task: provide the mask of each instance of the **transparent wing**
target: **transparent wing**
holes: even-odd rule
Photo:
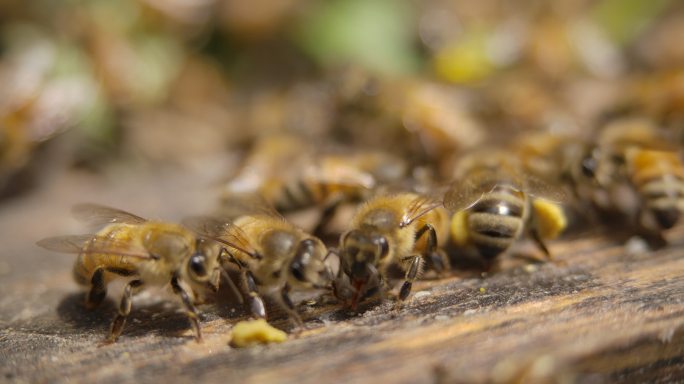
[[[473,165],[461,177],[454,180],[448,190],[444,195],[444,206],[452,212],[462,211],[469,208],[479,201],[483,195],[492,191],[498,186],[505,186],[520,191],[525,191],[525,175],[520,171],[519,163],[505,153],[494,153],[493,157],[481,160],[481,164],[476,163],[473,159]],[[481,156],[488,156],[485,152]]]
[[[76,205],[72,209],[72,215],[78,220],[94,227],[102,227],[106,225],[114,223],[139,224],[146,222],[146,219],[122,210],[97,204],[85,203]]]
[[[48,250],[64,253],[80,253],[83,249],[86,243],[97,236],[91,234],[84,235],[79,235],[59,236],[46,238],[39,241],[35,244]]]
[[[263,215],[284,220],[285,220],[283,216],[275,210],[275,208],[262,196],[258,194],[250,194],[248,195],[241,195],[232,197],[223,201],[221,209],[221,215],[230,219],[234,219],[242,216]]]
[[[231,219],[227,218],[222,218],[210,216],[195,216],[183,219],[183,224],[201,236],[208,238],[235,249],[253,257],[258,259],[257,254],[248,238],[239,226],[235,225]]]
[[[132,246],[130,242],[92,235],[68,235],[66,236],[59,236],[47,238],[37,242],[37,246],[50,250],[63,253],[103,254],[142,259],[155,259],[148,251],[143,248]]]
[[[444,195],[443,204],[450,212],[458,212],[469,208],[482,198],[483,195],[491,190],[491,186],[479,183],[469,179],[453,181],[452,183]]]
[[[221,219],[217,217],[209,216],[192,216],[194,217],[183,218],[182,224],[197,233],[209,238],[216,238],[221,236],[224,234],[226,226],[229,221],[228,219]]]
[[[530,195],[540,198],[558,203],[568,202],[570,198],[565,185],[561,183],[552,183],[530,175],[525,175],[524,180],[525,184],[524,191]]]

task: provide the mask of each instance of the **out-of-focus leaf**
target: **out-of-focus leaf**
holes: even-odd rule
[[[171,82],[177,77],[182,61],[182,50],[178,43],[167,36],[159,35],[150,35],[139,38],[135,47],[139,59],[135,69],[140,72],[132,76],[136,80],[131,84],[143,100],[152,102],[159,101],[167,95]]]
[[[604,0],[596,5],[592,12],[594,18],[607,32],[614,42],[621,44],[627,44],[654,20],[672,1],[670,0],[652,0],[648,1],[640,0]]]
[[[72,110],[73,115],[65,122],[72,125],[89,139],[101,144],[110,143],[113,139],[113,122],[112,112],[94,72],[90,59],[83,50],[71,43],[63,42],[57,45],[57,53],[55,62],[50,74],[51,84],[58,85],[52,88],[58,93],[62,93],[64,98],[71,100],[68,104]]]
[[[331,66],[341,63],[350,63],[362,66],[375,71],[392,74],[414,72],[418,67],[418,54],[413,46],[414,31],[411,8],[408,2],[399,2],[392,0],[334,0],[327,2],[321,2],[320,6],[306,16],[296,32],[296,40],[315,60],[324,65]]]

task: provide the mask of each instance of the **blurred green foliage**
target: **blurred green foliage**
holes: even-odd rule
[[[415,73],[420,67],[421,59],[415,45],[415,11],[410,2],[390,0],[334,0],[319,3],[307,12],[296,32],[296,38],[307,53],[316,61],[326,66],[333,66],[342,62],[361,66],[380,73],[397,74]]]
[[[476,91],[481,103],[471,108],[482,114],[479,120],[510,118],[523,126],[547,124],[546,117],[558,115],[560,97],[547,84],[613,80],[628,82],[637,70],[666,71],[684,67],[684,53],[679,37],[684,5],[672,0],[519,1],[484,0],[475,2],[440,0],[261,0],[254,4],[239,0],[170,1],[158,0],[0,0],[0,116],[0,174],[0,189],[5,174],[20,172],[35,149],[64,131],[75,143],[64,157],[83,158],[95,165],[112,154],[183,163],[242,148],[267,132],[290,130],[328,137],[356,137],[368,127],[387,136],[406,137],[403,112],[416,103],[414,120],[426,119],[425,127],[439,131],[446,120],[438,111],[456,110],[441,93]],[[407,89],[422,90],[410,97],[403,94]],[[381,131],[382,124],[400,131]],[[444,125],[463,126],[460,121]],[[441,132],[446,137],[460,135]]]
[[[594,17],[598,24],[604,28],[614,41],[622,45],[626,45],[631,41],[661,14],[673,1],[671,0],[604,0],[597,3],[592,12]]]

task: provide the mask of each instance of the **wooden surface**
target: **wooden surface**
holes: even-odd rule
[[[187,205],[201,194],[158,194],[156,189],[134,191],[113,181],[83,179],[73,175],[25,198],[7,202],[0,208],[0,234],[4,248],[0,264],[0,382],[55,382],[78,381],[105,383],[186,382],[200,379],[204,382],[295,382],[516,382],[668,382],[684,380],[684,245],[682,228],[669,234],[674,246],[655,252],[627,254],[619,241],[598,233],[553,243],[551,249],[558,256],[553,263],[510,266],[482,278],[476,271],[456,272],[448,278],[419,282],[414,288],[415,297],[399,309],[391,302],[365,305],[357,315],[335,307],[325,298],[300,304],[307,329],[283,344],[240,349],[229,348],[231,324],[244,317],[244,311],[231,300],[229,291],[223,290],[216,304],[201,306],[205,342],[194,343],[189,323],[174,301],[164,300],[164,292],[145,293],[135,301],[132,315],[118,344],[99,347],[115,311],[113,299],[93,312],[82,308],[83,295],[71,280],[70,269],[72,258],[41,251],[32,244],[42,236],[78,232],[78,227],[65,219],[70,204],[79,201],[97,201],[116,205],[144,215],[172,218],[207,208]],[[274,311],[276,327],[291,328],[281,313]],[[165,176],[155,180],[158,190],[164,190]]]

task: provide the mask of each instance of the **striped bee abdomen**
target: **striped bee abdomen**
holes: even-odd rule
[[[525,200],[520,192],[508,187],[497,187],[496,189],[485,195],[474,205],[469,210],[467,222],[470,240],[477,249],[482,257],[486,259],[492,259],[506,251],[519,236],[524,224],[524,217]]]
[[[315,205],[321,202],[326,194],[326,185],[322,184],[310,183],[303,179],[299,178],[283,185],[281,192],[274,203],[275,208],[280,211],[292,211],[307,208]]]
[[[678,222],[682,212],[684,212],[684,167],[675,152],[651,150],[636,150],[629,155],[630,162],[631,180],[642,199],[644,205],[653,215],[659,226],[663,229],[670,229]]]

